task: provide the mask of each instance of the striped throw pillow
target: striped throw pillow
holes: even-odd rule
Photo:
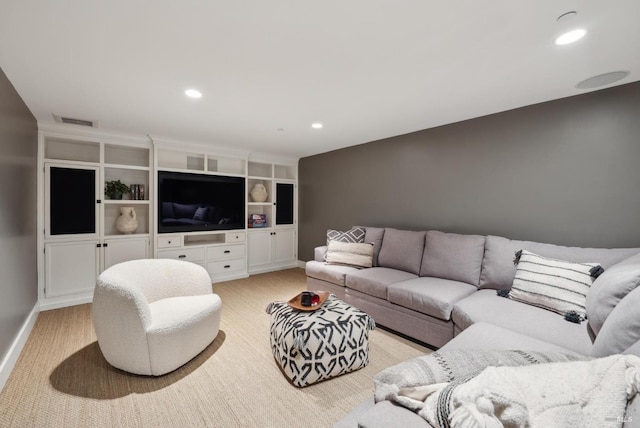
[[[372,267],[373,247],[373,243],[348,243],[332,240],[329,243],[325,259],[327,264],[335,264],[366,268]]]
[[[517,251],[514,263],[518,265],[512,287],[508,297],[514,300],[533,305],[565,315],[573,311],[583,320],[586,316],[585,304],[587,294],[595,278],[602,270],[601,266],[597,263],[575,263],[543,257],[525,250]]]

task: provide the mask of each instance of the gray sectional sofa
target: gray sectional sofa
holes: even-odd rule
[[[556,352],[597,357],[621,353],[640,355],[640,254],[640,248],[611,249],[566,247],[549,244],[514,240],[496,236],[464,235],[434,231],[411,231],[388,228],[366,227],[364,242],[373,243],[373,265],[370,269],[324,263],[326,246],[316,247],[314,260],[306,263],[307,285],[308,290],[326,290],[371,315],[378,324],[441,349],[517,349]],[[587,320],[580,323],[569,322],[560,314],[528,304],[499,296],[497,290],[510,290],[516,273],[514,254],[521,249],[546,257],[579,263],[598,262],[605,270],[593,283],[587,295]],[[425,421],[411,412],[387,402],[374,403],[371,399],[337,425],[346,427],[429,426]],[[639,413],[633,426],[640,423]],[[635,399],[634,409],[640,406]]]

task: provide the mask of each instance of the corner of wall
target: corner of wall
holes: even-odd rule
[[[37,319],[39,312],[39,306],[37,302],[36,304],[23,324],[18,334],[6,354],[4,358],[0,363],[0,392],[2,391],[12,371],[15,366],[33,328]]]

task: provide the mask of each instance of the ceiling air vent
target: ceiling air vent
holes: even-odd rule
[[[68,117],[52,114],[56,122],[61,123],[71,124],[84,126],[96,128],[98,127],[98,121],[94,121],[82,119]]]

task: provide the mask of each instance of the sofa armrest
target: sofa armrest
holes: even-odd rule
[[[325,244],[325,246],[321,246],[314,248],[314,259],[315,261],[324,262],[325,260],[325,256],[328,248]]]

